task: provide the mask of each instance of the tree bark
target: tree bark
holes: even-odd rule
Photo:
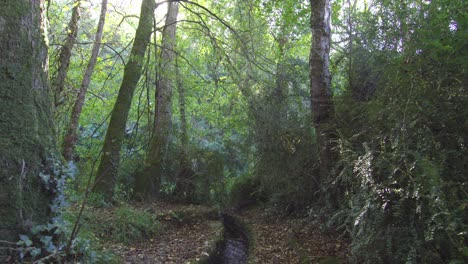
[[[79,123],[79,119],[81,114],[85,99],[86,94],[90,84],[91,79],[98,56],[101,45],[103,31],[107,9],[107,0],[102,0],[100,16],[95,37],[95,41],[92,50],[91,56],[89,61],[84,75],[82,81],[77,97],[72,110],[69,127],[65,136],[63,144],[63,157],[68,161],[72,160],[74,148],[76,144],[77,140],[77,130]]]
[[[310,0],[311,6],[311,19],[312,41],[309,64],[310,64],[311,103],[313,120],[317,136],[317,141],[319,149],[320,162],[319,173],[319,182],[323,182],[328,177],[331,170],[334,157],[331,140],[334,134],[332,123],[332,118],[334,110],[331,93],[331,89],[330,84],[331,78],[329,70],[329,58],[331,35],[331,28],[330,23],[331,11],[330,0]]]
[[[184,150],[183,156],[181,160],[185,162],[184,165],[187,161],[187,154],[185,150],[188,148],[188,134],[187,130],[186,111],[185,89],[183,85],[182,78],[178,65],[176,65],[176,70],[177,76],[176,74],[177,82],[177,88],[179,96],[179,108],[181,123],[181,145]]]
[[[329,58],[331,33],[330,24],[330,17],[331,13],[329,0],[311,0],[312,15],[311,18],[312,42],[310,54],[310,71],[312,111],[314,122],[316,126],[328,122],[333,112],[333,106],[331,96],[330,82],[331,78],[329,70]]]
[[[169,132],[171,127],[172,109],[172,94],[175,76],[175,51],[174,53],[176,30],[176,25],[178,10],[178,2],[168,2],[168,11],[165,23],[165,27],[162,34],[162,46],[159,69],[159,78],[157,82],[156,93],[156,103],[154,127],[154,132],[150,143],[150,147],[147,161],[147,165],[143,171],[137,175],[135,190],[137,196],[158,195],[160,187],[160,183],[163,167],[163,159],[169,137]]]
[[[178,104],[179,102],[179,110],[181,126],[181,136],[180,134],[181,142],[181,148],[182,148],[180,160],[180,164],[181,168],[185,168],[189,166],[187,148],[188,150],[188,133],[187,129],[186,110],[185,88],[182,79],[177,59],[176,60],[176,78],[177,90],[179,97]]]
[[[286,119],[286,100],[288,92],[288,84],[285,60],[286,55],[285,52],[286,45],[288,44],[288,39],[283,32],[284,32],[284,27],[282,27],[279,35],[276,40],[278,45],[279,53],[278,61],[276,65],[276,78],[275,82],[276,86],[275,93],[275,103],[277,108],[275,120],[272,121],[279,124],[283,126]]]
[[[177,179],[175,192],[177,196],[187,201],[193,198],[194,194],[194,184],[192,178],[195,173],[192,169],[189,161],[188,152],[188,136],[186,114],[186,109],[185,90],[184,85],[182,81],[182,77],[180,74],[180,70],[176,58],[176,71],[177,89],[179,97],[179,108],[181,127],[180,135],[181,141],[181,148],[179,160],[179,171],[177,175]]]
[[[17,235],[33,225],[46,223],[49,217],[49,211],[48,207],[52,196],[43,188],[39,174],[47,164],[51,153],[55,153],[54,133],[51,96],[48,84],[48,60],[46,36],[45,6],[43,1],[16,0],[18,1],[0,1],[0,153],[0,239],[14,241],[18,239]],[[2,253],[0,249],[0,263]]]
[[[105,138],[102,155],[95,181],[94,191],[103,195],[106,200],[111,200],[120,159],[120,151],[125,132],[125,128],[135,88],[140,78],[146,49],[151,37],[154,12],[156,5],[155,0],[143,0],[141,8],[141,14],[129,60],[124,69],[124,74],[117,99],[113,109]]]
[[[70,63],[71,55],[73,47],[76,41],[78,30],[78,24],[80,17],[80,8],[81,0],[74,0],[72,11],[72,16],[69,22],[67,29],[67,37],[64,44],[60,49],[58,64],[56,72],[52,78],[52,88],[54,95],[54,103],[56,108],[63,103],[63,94],[65,82],[67,76]]]

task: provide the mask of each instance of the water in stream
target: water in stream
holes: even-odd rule
[[[240,236],[236,236],[236,234],[228,234],[231,232],[226,231],[223,251],[222,254],[222,259],[224,264],[242,264],[247,262],[248,248],[248,243],[244,237]]]
[[[203,263],[222,264],[243,264],[247,262],[249,250],[249,242],[243,225],[237,222],[237,221],[234,217],[227,215],[223,215],[222,220],[225,229],[224,233],[224,237],[223,241],[219,244],[217,249],[215,253],[208,259]]]

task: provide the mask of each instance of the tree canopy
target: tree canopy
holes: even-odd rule
[[[320,215],[325,227],[350,239],[350,263],[463,263],[468,259],[467,210],[467,193],[468,93],[466,89],[467,47],[467,7],[464,1],[438,0],[316,0],[307,1],[281,0],[180,0],[176,1],[130,0],[87,1],[55,0],[47,4],[50,81],[54,99],[55,139],[70,165],[77,168],[76,178],[67,180],[66,198],[106,205],[149,199],[179,201],[239,209],[254,204],[285,214]],[[0,33],[4,24],[0,12]]]

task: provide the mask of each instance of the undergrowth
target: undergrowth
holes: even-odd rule
[[[403,55],[392,52],[374,50],[371,56],[382,58],[378,64],[369,68],[382,70],[375,94],[365,100],[355,97],[350,90],[337,98],[337,113],[336,118],[339,136],[338,147],[340,158],[335,167],[337,173],[335,181],[346,190],[342,199],[341,208],[331,220],[353,238],[352,249],[355,263],[465,263],[468,259],[468,226],[467,201],[468,187],[466,179],[467,149],[467,109],[468,100],[466,89],[461,82],[464,73],[456,57],[461,56],[462,50],[460,44],[453,42],[451,49],[440,47],[425,47],[424,51],[454,59],[436,62],[428,56],[421,55],[410,47]],[[452,33],[440,32],[449,41]],[[368,63],[376,60],[367,59]],[[406,61],[401,60],[405,54]]]
[[[10,255],[5,259],[10,262],[31,262],[39,264],[46,263],[119,263],[117,258],[111,253],[107,251],[98,249],[98,241],[92,237],[88,237],[85,235],[72,235],[73,227],[77,220],[76,217],[70,217],[69,211],[70,203],[69,190],[75,179],[76,174],[78,173],[76,167],[70,162],[67,166],[63,165],[63,161],[52,154],[47,162],[48,166],[42,169],[42,172],[38,175],[44,188],[53,195],[53,199],[49,206],[50,221],[45,224],[40,224],[32,225],[30,229],[19,235],[19,239],[16,243],[12,243],[1,240],[0,242],[7,244]]]
[[[160,228],[159,224],[156,220],[156,216],[148,212],[124,204],[114,209],[106,208],[89,208],[85,210],[82,217],[80,234],[82,234],[87,237],[93,238],[101,243],[110,242],[118,242],[127,244],[148,239],[156,234]],[[77,212],[73,212],[71,216],[72,218]]]

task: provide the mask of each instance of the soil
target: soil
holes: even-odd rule
[[[157,235],[149,240],[129,245],[111,245],[110,249],[123,258],[123,263],[153,263],[182,264],[195,263],[202,258],[209,255],[214,248],[215,242],[222,237],[223,228],[216,210],[206,206],[163,203],[154,203],[136,206],[155,213],[163,226],[162,231]],[[247,224],[250,234],[253,239],[253,248],[249,250],[249,263],[287,264],[300,263],[348,263],[350,251],[347,241],[339,238],[335,235],[321,231],[318,224],[314,224],[309,218],[296,218],[271,214],[258,207],[236,213],[238,217]]]
[[[281,264],[286,263],[290,264],[299,263],[347,263],[350,256],[349,243],[343,239],[338,238],[338,235],[329,233],[322,231],[319,224],[308,218],[289,217],[270,213],[260,208],[253,208],[239,213],[240,217],[248,224],[252,234],[254,247],[251,251],[250,263],[276,263]]]
[[[164,203],[152,203],[154,204],[137,205],[139,208],[147,210],[156,214],[158,220],[162,223],[161,231],[154,237],[145,241],[140,242],[129,245],[120,244],[111,246],[111,250],[122,258],[124,264],[137,263],[148,264],[152,263],[179,264],[184,264],[195,263],[203,257],[208,256],[215,243],[221,236],[223,230],[222,225],[218,220],[216,211],[209,207],[196,205],[187,205]]]

